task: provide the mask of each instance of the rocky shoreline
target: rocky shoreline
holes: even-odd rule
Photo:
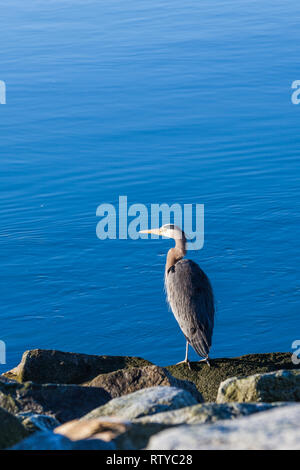
[[[292,364],[291,353],[252,354],[234,358],[211,359],[211,368],[204,363],[191,363],[191,370],[184,364],[159,367],[141,358],[121,356],[101,356],[38,349],[25,352],[19,365],[12,370],[0,375],[0,449],[46,450],[65,449],[98,449],[102,450],[135,449],[177,450],[190,449],[300,449],[300,401],[300,365]]]

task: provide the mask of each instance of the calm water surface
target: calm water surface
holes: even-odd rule
[[[120,195],[128,195],[128,203],[205,203],[205,244],[203,250],[189,254],[209,275],[215,290],[217,314],[212,357],[271,351],[289,351],[293,340],[300,339],[299,301],[299,224],[300,192],[299,188],[300,106],[291,104],[291,82],[300,78],[299,2],[294,0],[276,1],[166,1],[74,0],[30,1],[10,0],[1,10],[0,53],[0,79],[7,83],[7,104],[0,107],[0,152],[1,204],[0,208],[1,306],[0,338],[7,344],[7,365],[0,366],[0,372],[17,364],[24,349],[49,348],[99,354],[138,355],[163,365],[183,359],[185,340],[164,301],[163,282],[165,255],[172,243],[167,240],[98,240],[95,233],[97,206],[103,202],[116,204]]]

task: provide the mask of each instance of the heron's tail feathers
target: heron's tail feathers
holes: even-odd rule
[[[209,354],[210,349],[210,345],[205,341],[203,337],[199,337],[201,338],[193,339],[190,344],[192,344],[191,345],[197,353],[200,356],[205,359],[207,359]]]

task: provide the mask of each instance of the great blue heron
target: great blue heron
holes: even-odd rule
[[[165,269],[165,285],[168,301],[175,317],[186,339],[186,352],[185,359],[179,363],[186,363],[190,367],[188,356],[188,349],[190,344],[198,354],[209,365],[208,356],[211,345],[214,322],[214,300],[212,288],[209,279],[199,266],[194,261],[187,259],[183,259],[186,253],[186,235],[180,228],[172,224],[167,224],[157,229],[143,230],[139,233],[149,233],[171,238],[175,240],[175,247],[168,251]]]

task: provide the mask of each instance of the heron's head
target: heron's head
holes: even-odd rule
[[[173,224],[166,224],[161,227],[155,229],[141,230],[140,233],[148,233],[157,235],[162,236],[167,238],[171,238],[175,240],[181,239],[185,241],[186,239],[185,233],[177,226]]]

